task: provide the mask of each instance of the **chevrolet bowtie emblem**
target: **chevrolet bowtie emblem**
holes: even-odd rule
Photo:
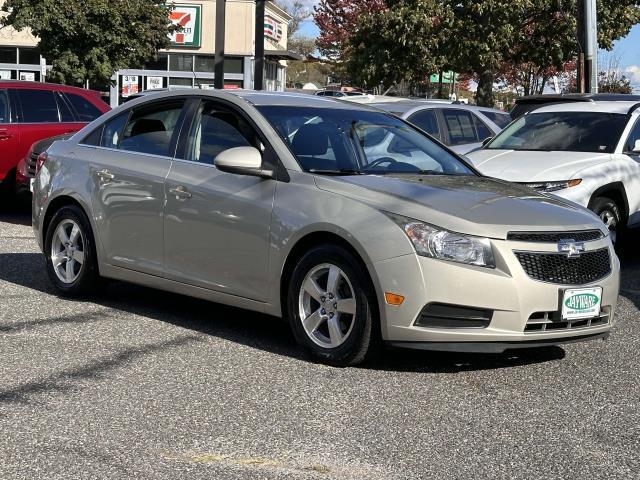
[[[581,253],[585,251],[584,243],[576,241],[572,239],[564,239],[559,241],[558,246],[558,252],[566,254],[570,258],[580,257]]]

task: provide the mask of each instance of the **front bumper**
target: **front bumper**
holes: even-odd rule
[[[496,261],[496,269],[465,265],[414,255],[407,255],[374,263],[374,269],[378,282],[383,339],[397,346],[436,350],[475,351],[502,351],[513,348],[547,345],[605,337],[611,328],[616,310],[619,287],[620,265],[608,237],[584,244],[587,251],[608,248],[611,256],[611,273],[600,280],[580,286],[552,284],[532,279],[525,272],[513,251],[557,252],[557,244],[549,244],[495,240],[491,241]],[[550,318],[558,312],[560,294],[565,288],[602,286],[602,317],[597,324],[567,328],[555,328],[544,331],[530,330],[526,325],[543,314]],[[491,310],[493,317],[486,328],[436,328],[415,325],[425,305],[436,303]],[[384,291],[403,295],[406,299],[399,307],[384,303]]]

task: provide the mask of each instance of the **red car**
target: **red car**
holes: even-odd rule
[[[26,157],[32,145],[39,140],[80,130],[85,125],[109,110],[109,106],[101,100],[99,92],[57,84],[5,80],[0,82],[0,186],[7,187],[14,191],[16,182],[16,167],[20,161]],[[18,183],[24,182],[25,178],[19,178]]]

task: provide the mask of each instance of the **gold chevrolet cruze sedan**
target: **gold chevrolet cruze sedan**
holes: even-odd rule
[[[596,215],[570,202],[517,185],[480,176],[468,163],[425,133],[401,119],[365,106],[305,95],[254,92],[188,91],[148,94],[100,117],[68,140],[54,143],[39,160],[40,169],[34,184],[33,227],[45,257],[49,278],[63,294],[77,295],[93,291],[103,277],[131,282],[287,318],[299,344],[317,359],[335,365],[351,365],[362,361],[382,343],[418,349],[488,352],[607,337],[613,321],[619,289],[619,264],[605,226]]]

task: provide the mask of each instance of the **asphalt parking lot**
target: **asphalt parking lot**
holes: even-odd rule
[[[485,356],[388,351],[376,363],[360,368],[337,369],[311,363],[301,357],[285,324],[271,318],[172,294],[112,282],[99,298],[76,302],[59,298],[49,283],[31,229],[28,208],[2,208],[0,218],[0,479],[110,478],[167,479],[255,479],[565,478],[637,478],[640,466],[640,254],[623,259],[623,283],[616,325],[609,340],[509,354]]]

